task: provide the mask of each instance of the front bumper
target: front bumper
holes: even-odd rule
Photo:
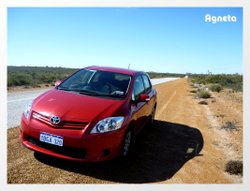
[[[23,116],[21,120],[20,139],[24,146],[34,151],[42,153],[56,157],[65,159],[69,160],[87,162],[96,162],[108,160],[112,159],[118,156],[120,152],[123,142],[124,134],[127,128],[123,127],[116,131],[100,134],[89,134],[85,132],[87,128],[83,129],[66,129],[54,128],[38,121],[29,121]],[[40,133],[44,132],[55,135],[60,136],[64,138],[64,143],[63,147],[61,147],[42,142],[39,141]]]

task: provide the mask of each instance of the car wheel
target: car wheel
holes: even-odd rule
[[[130,153],[131,152],[132,140],[132,133],[130,129],[125,135],[124,142],[122,149],[122,155],[123,157],[127,157]]]

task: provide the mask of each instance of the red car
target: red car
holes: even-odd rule
[[[118,156],[122,156],[126,157],[130,152],[133,139],[144,126],[148,123],[153,122],[157,103],[156,100],[156,90],[152,88],[149,76],[143,72],[117,68],[92,66],[81,69],[63,81],[54,88],[41,95],[27,105],[21,119],[20,139],[24,146],[34,151],[61,158],[77,161],[100,161],[109,160]]]

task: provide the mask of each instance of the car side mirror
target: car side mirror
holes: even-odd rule
[[[138,102],[148,102],[150,99],[148,94],[140,94],[138,100]]]
[[[55,82],[54,85],[55,86],[56,86],[60,85],[62,81],[60,80],[59,80]]]

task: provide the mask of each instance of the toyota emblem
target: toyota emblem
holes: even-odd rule
[[[60,117],[56,116],[52,116],[50,119],[50,121],[51,123],[56,125],[60,123],[61,121]]]

